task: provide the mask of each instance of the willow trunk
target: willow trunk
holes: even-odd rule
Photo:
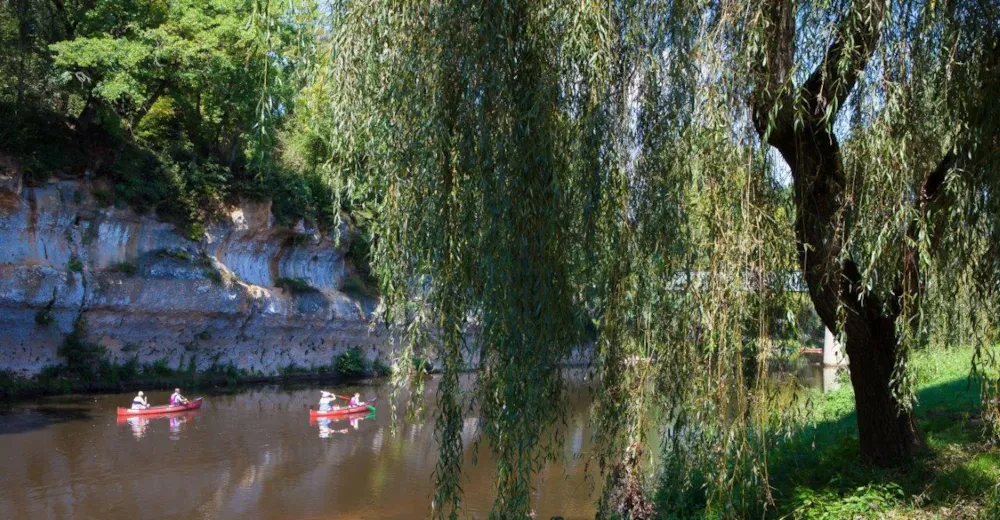
[[[903,462],[920,448],[922,440],[912,411],[898,399],[893,376],[900,349],[896,328],[903,288],[882,299],[868,291],[859,267],[844,251],[844,218],[850,210],[842,158],[836,137],[824,127],[817,126],[805,132],[790,131],[770,135],[770,142],[781,152],[792,172],[797,213],[796,223],[799,263],[817,313],[830,331],[844,331],[852,384],[854,388],[861,456],[866,461],[883,467]],[[890,274],[903,276],[903,268],[899,272]]]
[[[894,317],[865,305],[858,305],[848,313],[858,313],[846,320],[846,349],[850,363],[850,374],[855,396],[857,422],[861,455],[865,461],[881,466],[889,466],[908,460],[922,445],[922,439],[912,410],[905,407],[894,395],[893,375],[897,360],[899,345]]]

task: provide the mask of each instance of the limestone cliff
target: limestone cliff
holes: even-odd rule
[[[137,356],[142,364],[166,358],[172,367],[194,361],[200,369],[216,363],[272,374],[291,363],[306,367],[329,364],[336,353],[360,345],[371,359],[382,354],[387,341],[376,332],[369,332],[369,318],[376,301],[361,295],[344,294],[344,282],[354,275],[354,268],[347,257],[347,230],[324,234],[299,224],[295,230],[274,225],[269,203],[245,201],[229,209],[224,218],[209,226],[200,242],[188,240],[172,225],[125,208],[103,207],[95,200],[89,181],[71,180],[52,181],[41,187],[26,187],[16,169],[0,164],[0,368],[29,376],[60,360],[55,352],[78,317],[85,318],[87,339],[104,345],[112,356],[122,361]],[[311,289],[295,291],[275,287],[280,278],[304,279]]]

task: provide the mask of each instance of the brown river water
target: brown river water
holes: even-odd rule
[[[337,395],[358,392],[365,398],[380,397],[377,412],[341,420],[310,420],[306,409],[319,399],[319,388],[254,387],[228,396],[206,393],[202,409],[166,416],[117,420],[116,407],[129,405],[133,394],[60,397],[22,405],[0,413],[0,519],[197,519],[305,519],[426,518],[430,513],[433,471],[438,457],[433,432],[435,378],[427,382],[423,417],[412,420],[398,419],[396,433],[391,432],[390,385],[382,384],[331,388]],[[561,445],[562,461],[548,464],[536,479],[532,503],[538,517],[593,518],[596,475],[585,471],[590,441],[590,394],[582,382],[570,385],[566,427]],[[491,488],[493,467],[485,446],[481,448],[477,465],[465,464],[463,518],[486,518],[493,499]],[[469,416],[463,434],[467,447],[475,434],[476,420]],[[151,404],[164,404],[169,392],[148,392]]]
[[[396,432],[392,432],[389,402],[392,388],[386,383],[329,388],[338,394],[360,393],[364,398],[380,398],[376,413],[339,420],[309,420],[307,409],[319,399],[319,387],[255,387],[228,394],[188,392],[188,397],[206,396],[202,409],[166,416],[116,419],[116,407],[129,405],[133,394],[67,396],[23,404],[0,413],[0,519],[385,519],[426,518],[430,513],[433,471],[438,458],[433,423],[437,378],[430,379],[425,387],[423,414],[413,419],[398,418]],[[590,459],[590,392],[581,372],[569,376],[565,427],[557,447],[561,460],[547,464],[535,479],[532,505],[541,520],[558,515],[568,519],[594,518],[598,476]],[[477,465],[465,464],[463,518],[486,518],[492,503],[493,466],[486,446],[480,447]],[[807,386],[828,387],[822,369],[807,366],[798,373]],[[467,458],[471,459],[477,420],[469,415],[463,433]],[[165,404],[168,392],[148,392],[151,404]]]

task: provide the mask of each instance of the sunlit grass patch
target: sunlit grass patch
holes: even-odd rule
[[[988,442],[980,413],[980,381],[970,376],[972,348],[922,352],[914,357],[920,386],[917,393],[916,414],[926,442],[926,450],[906,467],[883,469],[865,465],[860,462],[852,388],[848,384],[836,391],[814,397],[811,421],[800,434],[778,447],[769,467],[775,500],[767,516],[773,518],[831,519],[850,518],[989,518],[990,507],[997,507],[996,487],[1000,477],[1000,449]]]

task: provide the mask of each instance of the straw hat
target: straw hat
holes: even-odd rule
[[[333,396],[333,394],[329,392],[325,391],[321,391],[321,395],[325,397],[328,396]]]
[[[143,396],[144,395],[142,391],[139,391],[137,395],[139,396]]]

